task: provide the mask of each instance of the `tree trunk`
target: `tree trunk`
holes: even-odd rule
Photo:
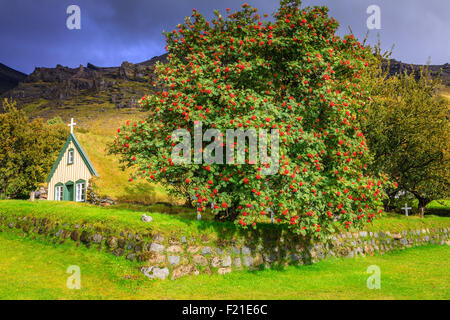
[[[222,211],[215,216],[215,220],[224,222],[225,221],[234,221],[238,215],[239,213],[237,209],[237,206],[233,206],[235,207],[227,208],[226,211]]]
[[[415,197],[419,200],[419,205],[418,205],[420,212],[421,219],[422,218],[424,218],[425,208],[431,201],[431,199],[426,198],[418,196]]]
[[[6,199],[6,195],[7,183],[6,179],[2,181],[4,182],[3,183],[2,192],[1,192],[5,197]]]
[[[185,202],[184,206],[188,208],[193,209],[194,207],[192,203],[192,202],[191,198],[189,194],[188,193],[185,197]]]

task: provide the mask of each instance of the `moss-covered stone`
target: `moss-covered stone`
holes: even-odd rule
[[[79,231],[77,230],[73,230],[70,235],[71,239],[74,241],[78,241],[80,236]]]

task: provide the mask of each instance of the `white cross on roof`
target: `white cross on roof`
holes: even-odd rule
[[[75,121],[74,120],[72,117],[71,120],[70,124],[67,125],[71,128],[71,133],[73,133],[73,127],[77,124],[73,122]]]

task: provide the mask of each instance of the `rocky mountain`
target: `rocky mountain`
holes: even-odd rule
[[[131,114],[138,105],[136,101],[145,94],[151,93],[153,89],[151,85],[154,78],[153,70],[157,61],[166,62],[167,54],[140,63],[134,64],[124,61],[120,67],[100,67],[90,64],[76,68],[70,68],[59,65],[54,68],[36,68],[29,76],[0,64],[0,96],[14,98],[20,107],[24,108],[32,117],[38,116],[48,118],[58,115],[66,118],[71,116],[93,118],[98,117],[99,113],[129,110]],[[450,87],[450,64],[429,66],[433,76],[440,74],[444,85]],[[390,74],[406,72],[411,72],[412,68],[419,71],[420,65],[408,65],[396,60],[390,60]]]
[[[167,55],[162,55],[143,62],[135,64],[124,61],[119,67],[99,67],[89,63],[85,66],[81,65],[77,68],[71,68],[58,65],[54,68],[36,68],[30,75],[26,76],[8,90],[0,91],[3,97],[10,97],[16,100],[19,106],[25,108],[33,115],[45,117],[50,117],[55,109],[77,110],[92,106],[112,107],[118,109],[138,107],[137,100],[151,91],[154,67],[157,61],[165,62]]]
[[[6,65],[0,63],[0,94],[1,94],[15,87],[27,77],[27,75],[21,72],[15,70],[6,66]]]
[[[413,69],[417,73],[424,65],[420,65],[406,64],[391,58],[390,63],[390,68],[389,72],[391,75],[396,74],[400,74],[405,72],[410,73]],[[429,68],[431,75],[435,77],[436,76],[440,75],[442,82],[445,86],[450,87],[450,64],[448,63],[442,65],[430,65]]]

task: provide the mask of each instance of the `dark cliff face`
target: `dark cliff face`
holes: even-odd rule
[[[58,65],[54,68],[36,68],[29,76],[25,76],[8,90],[0,91],[3,97],[11,97],[18,101],[19,106],[27,105],[41,99],[48,101],[48,107],[64,105],[68,100],[86,97],[95,99],[97,103],[113,103],[117,109],[137,106],[136,101],[151,90],[151,84],[154,79],[154,68],[157,61],[165,62],[168,55],[162,55],[141,63],[135,64],[124,62],[118,67],[98,67],[88,63],[86,67],[71,68]]]
[[[0,95],[5,92],[14,88],[15,87],[22,81],[27,77],[27,75],[21,72],[15,70],[6,66],[6,65],[0,63]]]

